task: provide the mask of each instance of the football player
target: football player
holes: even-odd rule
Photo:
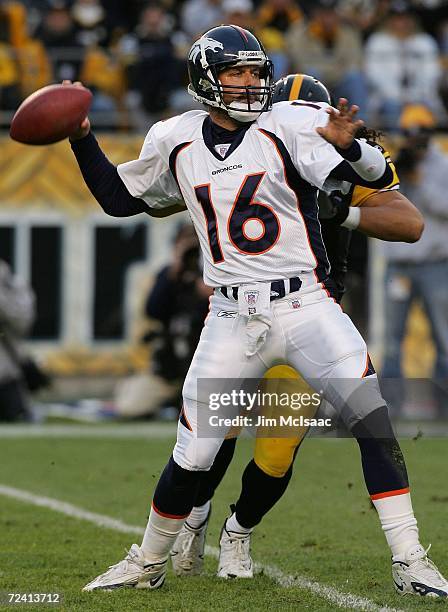
[[[272,106],[272,65],[258,39],[249,31],[233,26],[219,26],[208,31],[193,44],[188,57],[191,94],[205,105],[205,110],[192,111],[154,125],[147,135],[139,159],[114,167],[105,157],[91,132],[87,118],[72,135],[72,147],[88,187],[108,214],[126,215],[181,206],[185,202],[199,238],[204,260],[204,282],[215,288],[211,308],[184,384],[182,416],[173,453],[157,485],[150,515],[141,546],[133,544],[126,558],[90,582],[84,590],[108,589],[129,586],[152,589],[163,585],[169,552],[195,502],[203,473],[209,470],[228,430],[228,426],[200,435],[208,419],[211,393],[227,392],[229,381],[261,378],[268,365],[280,360],[300,372],[308,383],[323,389],[323,396],[338,409],[355,437],[365,441],[361,450],[369,491],[381,484],[383,492],[375,504],[396,564],[400,564],[400,584],[419,578],[426,592],[445,596],[448,589],[434,586],[440,575],[420,544],[410,498],[406,470],[363,339],[331,295],[332,287],[328,279],[329,266],[318,222],[317,190],[346,182],[379,189],[389,186],[394,177],[380,150],[353,136],[363,123],[356,119],[357,108],[341,100],[339,111],[330,107],[294,105],[287,101]],[[225,545],[239,547],[245,534],[235,531]],[[219,315],[231,308],[239,314],[233,318]],[[296,310],[290,302],[295,295],[302,307]],[[238,415],[240,406],[235,403],[232,414]],[[389,461],[392,446],[394,461]]]
[[[357,137],[368,137],[370,143],[380,148],[392,171],[393,181],[381,191],[347,183],[341,190],[330,193],[327,202],[324,201],[326,218],[321,220],[322,231],[331,266],[330,276],[337,287],[336,298],[339,303],[343,295],[351,228],[357,227],[353,222],[343,225],[350,212],[350,206],[361,206],[358,222],[365,233],[387,240],[416,241],[421,235],[423,223],[420,213],[402,194],[396,191],[399,186],[398,178],[388,153],[376,141],[376,133],[363,127],[358,132]],[[275,437],[275,433],[257,437],[254,458],[246,468],[243,476],[242,491],[229,523],[235,522],[234,528],[240,537],[238,547],[227,545],[234,533],[226,523],[221,536],[221,550],[218,575],[222,577],[252,577],[253,566],[249,551],[251,530],[284,494],[292,474],[292,465],[307,430],[298,431],[294,437]],[[173,568],[178,575],[200,574],[202,568],[207,524],[210,511],[210,500],[224,475],[233,455],[236,439],[232,437],[224,441],[209,472],[202,479],[195,507],[186,521],[171,552]],[[331,103],[330,94],[322,83],[308,75],[290,75],[277,83],[274,95],[274,102],[301,100],[305,102],[320,102]],[[271,377],[291,379],[298,378],[297,373],[286,366],[271,369],[269,373]],[[365,206],[369,206],[372,216],[362,219]]]

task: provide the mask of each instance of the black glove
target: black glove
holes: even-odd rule
[[[333,214],[330,216],[330,220],[336,225],[340,225],[346,220],[349,213],[349,209],[350,207],[345,197],[336,192],[329,194],[329,199],[332,206],[331,210]]]
[[[328,221],[335,225],[341,225],[346,219],[349,213],[349,208],[348,197],[338,192],[333,192],[329,194],[320,191],[318,200],[319,204],[319,217]]]

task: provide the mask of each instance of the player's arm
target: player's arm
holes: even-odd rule
[[[423,217],[416,207],[401,193],[395,190],[388,190],[375,192],[362,203],[359,208],[360,214],[358,230],[372,237],[388,241],[398,241],[412,243],[418,241],[424,229]]]
[[[339,154],[346,158],[329,173],[329,178],[375,189],[382,189],[388,186],[393,178],[391,170],[378,150],[367,143],[363,141],[355,140],[350,148],[345,150],[336,147]]]
[[[111,216],[118,217],[127,217],[142,213],[155,217],[165,217],[186,210],[185,206],[181,204],[175,204],[161,208],[151,208],[141,199],[131,195],[119,175],[116,167],[106,157],[99,146],[93,134],[90,132],[79,140],[71,140],[71,145],[84,179],[92,194],[106,213]]]
[[[364,141],[355,139],[355,135],[359,128],[363,126],[363,121],[355,119],[359,108],[354,105],[349,107],[346,99],[340,98],[337,110],[329,106],[326,110],[328,121],[325,125],[316,127],[316,132],[328,142],[332,144],[343,160],[330,171],[330,178],[376,189],[386,188],[393,180],[393,174],[381,151]]]
[[[364,233],[369,236],[388,241],[397,241],[413,243],[419,240],[424,228],[423,217],[416,207],[400,192],[392,189],[384,190],[374,190],[356,187],[352,195],[352,201],[351,205],[344,199],[337,198],[332,194],[328,197],[333,204],[333,215],[326,220],[333,228],[340,225],[351,230],[355,229]],[[362,191],[361,195],[356,191]]]
[[[145,201],[141,198],[132,195],[122,179],[116,166],[109,161],[103,152],[90,129],[89,119],[85,118],[79,127],[70,137],[71,146],[85,181],[92,194],[106,213],[111,216],[118,217],[127,217],[142,213],[158,218],[168,216],[186,210],[185,206],[180,197],[171,199],[176,201],[170,204],[170,198],[160,198],[168,201],[163,201],[163,206],[151,206],[151,199]]]
[[[356,133],[364,122],[355,119],[359,107],[353,106],[349,109],[346,99],[341,99],[338,110],[328,106],[318,105],[306,105],[292,103],[290,108],[279,103],[275,112],[278,117],[278,125],[274,126],[286,143],[293,163],[302,178],[311,184],[327,192],[336,190],[342,181],[375,189],[385,189],[393,180],[393,174],[380,150],[364,141],[355,139]],[[298,124],[295,128],[294,119]]]
[[[400,183],[394,164],[388,152],[377,143],[372,143],[382,154],[394,177],[392,182],[383,190],[376,190],[358,185],[351,188],[350,200],[344,198],[340,200],[330,197],[335,205],[335,221],[350,229],[357,229],[372,237],[389,241],[416,242],[421,236],[424,226],[423,217],[416,207],[398,190]]]
[[[143,201],[138,198],[134,198],[128,191],[119,176],[116,167],[109,161],[100,148],[93,134],[89,132],[85,137],[75,140],[71,140],[71,146],[76,158],[85,182],[92,194],[103,209],[108,215],[116,217],[127,217],[142,213],[153,214]]]

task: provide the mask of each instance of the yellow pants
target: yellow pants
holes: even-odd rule
[[[279,478],[283,477],[293,462],[295,452],[308,430],[307,426],[298,429],[293,437],[275,437],[265,428],[257,433],[254,455],[255,464],[268,475]],[[284,365],[274,367],[267,371],[264,377],[265,381],[265,390],[278,395],[285,393],[291,394],[296,391],[314,393],[309,386],[293,368]],[[307,408],[301,407],[299,414],[309,418],[313,416],[317,409],[315,405]],[[268,416],[269,410],[265,408],[265,416]]]

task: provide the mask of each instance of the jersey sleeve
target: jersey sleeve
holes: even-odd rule
[[[326,111],[328,104],[311,104],[298,101],[289,105],[291,109],[285,109],[284,132],[293,163],[303,179],[322,190],[329,173],[344,160],[334,147],[324,139],[316,132],[316,128],[325,126],[328,122],[329,117]]]
[[[141,199],[151,208],[160,209],[184,203],[183,199],[169,166],[169,160],[164,158],[158,147],[158,132],[161,126],[160,122],[152,127],[146,137],[138,159],[118,165],[117,170],[120,177],[131,195]]]
[[[390,184],[382,189],[371,189],[363,186],[355,185],[351,197],[350,206],[357,207],[361,206],[367,199],[378,192],[394,190],[398,190],[400,186],[399,180],[394,163],[393,163],[387,150],[377,143],[368,141],[369,144],[381,150],[386,160],[386,162],[392,171],[393,179]]]

